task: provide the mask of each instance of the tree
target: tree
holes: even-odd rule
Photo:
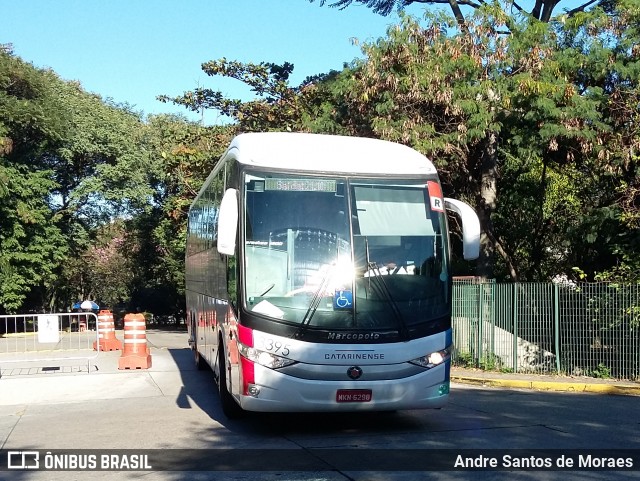
[[[128,300],[131,296],[132,284],[136,267],[134,263],[137,246],[127,239],[128,234],[126,230],[124,221],[119,219],[98,228],[94,240],[81,256],[78,268],[73,273],[81,278],[76,278],[76,286],[81,286],[80,299],[98,299],[101,306],[113,308],[124,300]]]
[[[313,85],[307,82],[298,87],[290,87],[289,78],[294,68],[293,64],[286,62],[281,65],[265,62],[257,63],[246,63],[221,59],[203,63],[202,69],[208,76],[222,76],[238,80],[248,85],[257,98],[247,102],[237,99],[228,99],[221,92],[203,88],[199,88],[177,97],[159,96],[159,100],[185,106],[191,110],[214,109],[237,122],[237,127],[242,131],[299,130],[302,126],[301,122],[306,110],[305,100],[313,94]]]
[[[463,26],[467,23],[461,7],[469,7],[473,9],[478,9],[489,4],[483,0],[337,0],[328,6],[344,9],[354,3],[362,4],[371,9],[377,14],[388,15],[395,9],[399,11],[412,4],[438,5],[448,5],[457,21],[458,25]],[[561,0],[535,0],[528,10],[518,2],[512,1],[504,3],[505,7],[510,7],[519,14],[527,14],[532,18],[545,22],[552,20],[553,14]],[[572,3],[572,8],[561,13],[571,16],[583,11],[589,7],[600,6],[607,10],[611,10],[615,4],[617,0],[587,0],[576,6]],[[320,0],[321,7],[326,4],[328,0]],[[316,0],[308,0],[312,3]]]
[[[454,35],[455,20],[432,14],[424,28],[406,16],[401,25],[390,29],[388,37],[363,47],[366,58],[352,69],[349,87],[341,86],[341,104],[349,113],[346,117],[366,119],[375,136],[411,145],[435,159],[447,191],[466,198],[477,207],[483,226],[483,259],[479,267],[485,276],[506,275],[514,279],[547,279],[555,273],[570,271],[572,265],[587,266],[592,275],[621,257],[610,249],[615,237],[631,235],[619,214],[624,205],[627,212],[635,210],[624,186],[637,184],[637,110],[632,107],[637,94],[637,32],[629,26],[637,22],[637,7],[623,5],[613,17],[597,10],[552,25],[530,20],[516,23],[499,8],[478,10],[469,20],[467,29]],[[510,36],[498,34],[508,22],[511,26]],[[494,270],[493,253],[498,253],[498,269]],[[624,112],[624,123],[611,116]]]
[[[0,158],[0,306],[13,311],[28,306],[33,309],[54,308],[68,309],[72,301],[85,292],[85,285],[72,283],[72,279],[87,279],[77,273],[84,264],[78,261],[90,247],[100,226],[119,216],[131,216],[147,208],[152,191],[149,180],[154,170],[140,147],[141,117],[126,106],[114,105],[84,91],[78,83],[62,81],[54,72],[35,68],[5,50],[0,52]]]
[[[149,183],[154,192],[150,208],[131,219],[126,225],[132,244],[131,250],[136,252],[131,302],[134,306],[160,314],[179,314],[184,305],[184,264],[187,214],[189,206],[231,139],[234,127],[204,127],[176,116],[162,115],[151,117],[145,129],[143,146],[155,167]]]
[[[50,72],[41,72],[4,51],[0,51],[0,110],[3,114],[0,118],[0,308],[13,312],[20,308],[34,286],[49,285],[54,282],[56,268],[67,253],[66,242],[48,205],[48,195],[57,185],[51,178],[52,172],[43,165],[42,159],[47,149],[61,134],[55,106],[50,97],[49,81],[55,78]]]
[[[484,276],[528,280],[545,280],[581,265],[591,277],[620,263],[626,269],[637,264],[638,183],[637,107],[638,83],[638,6],[633,2],[617,2],[601,9],[560,17],[557,21],[541,22],[532,17],[508,14],[496,4],[476,9],[462,27],[457,20],[442,14],[428,14],[424,28],[414,19],[404,16],[401,24],[390,29],[387,37],[363,46],[365,57],[340,71],[311,78],[295,88],[269,64],[242,64],[221,59],[210,72],[248,82],[261,99],[246,102],[225,99],[222,93],[199,89],[172,100],[195,109],[216,108],[231,116],[239,130],[302,130],[378,137],[407,144],[430,156],[438,166],[447,194],[468,199],[475,206],[482,220],[483,244],[480,271]]]

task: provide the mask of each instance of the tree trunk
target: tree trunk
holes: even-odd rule
[[[485,140],[485,146],[480,158],[480,183],[478,207],[477,211],[481,226],[480,247],[480,256],[478,264],[478,275],[484,279],[491,279],[495,277],[494,269],[496,252],[502,257],[513,280],[517,281],[519,276],[512,258],[496,234],[492,220],[492,215],[497,205],[497,182],[498,178],[497,161],[497,133],[489,132]]]
[[[485,146],[480,161],[480,193],[478,213],[481,229],[481,235],[480,239],[481,245],[478,266],[478,275],[485,279],[489,279],[493,278],[494,272],[493,272],[495,260],[494,230],[491,217],[496,206],[497,190],[496,192],[497,178],[497,140],[495,132],[489,132],[485,141]]]

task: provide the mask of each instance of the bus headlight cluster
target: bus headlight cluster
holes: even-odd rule
[[[447,348],[439,351],[433,352],[410,361],[413,365],[414,364],[430,369],[439,365],[445,362],[450,359],[451,355],[451,347]]]
[[[241,355],[250,361],[271,369],[278,369],[295,363],[296,361],[269,353],[269,352],[246,346],[240,343],[239,344],[239,350]]]

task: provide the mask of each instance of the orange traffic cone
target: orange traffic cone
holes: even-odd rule
[[[122,342],[115,337],[115,327],[113,315],[110,310],[100,310],[98,316],[98,323],[97,327],[99,340],[93,343],[93,350],[104,351],[122,350]]]
[[[147,369],[151,367],[151,357],[149,349],[147,347],[146,330],[145,317],[141,314],[127,314],[124,319],[124,347],[122,355],[119,360],[119,369]]]

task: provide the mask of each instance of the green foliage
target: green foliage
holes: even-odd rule
[[[133,305],[161,314],[176,314],[184,309],[184,263],[187,213],[192,200],[233,136],[234,127],[203,127],[174,116],[161,115],[150,118],[144,134],[144,148],[156,166],[149,182],[154,191],[152,207],[134,218],[127,224],[132,244],[131,250],[135,252],[133,279],[130,301]]]
[[[47,97],[48,89],[47,81],[54,77],[48,71],[41,74],[34,68],[21,62],[4,52],[0,52],[0,110],[4,113],[0,120],[0,306],[11,313],[19,309],[34,286],[51,284],[55,279],[55,270],[67,252],[67,246],[48,204],[48,195],[56,185],[51,179],[51,173],[42,162],[42,155],[51,141],[55,141],[60,136],[60,125],[52,116],[55,110]]]
[[[66,310],[74,300],[95,296],[90,287],[102,284],[86,280],[97,271],[85,262],[77,262],[80,258],[84,259],[101,226],[119,215],[131,215],[148,208],[152,190],[148,179],[155,169],[140,147],[141,122],[139,116],[126,107],[116,106],[82,90],[77,83],[61,81],[52,71],[37,69],[7,52],[0,52],[0,145],[0,308],[11,311],[23,308],[27,302],[32,309],[57,308]]]
[[[612,18],[599,11],[575,16],[563,23],[517,22],[494,5],[467,18],[467,29],[452,34],[456,21],[440,14],[427,16],[426,27],[406,16],[400,25],[390,28],[388,36],[362,48],[367,57],[342,78],[344,99],[336,101],[348,112],[344,117],[358,118],[361,126],[351,133],[366,134],[368,125],[377,137],[408,144],[430,156],[439,168],[447,193],[470,201],[480,214],[487,248],[499,253],[494,273],[497,277],[527,280],[547,279],[580,264],[590,276],[617,261],[629,266],[635,264],[622,256],[622,246],[629,247],[632,240],[629,228],[637,221],[637,127],[637,78],[627,72],[637,72],[637,34],[622,25],[631,25],[638,16],[631,7]],[[500,33],[507,26],[511,34],[506,37]],[[637,249],[626,249],[637,260]]]
[[[185,106],[194,111],[205,109],[214,109],[236,121],[243,131],[294,130],[300,127],[300,119],[306,93],[303,89],[297,89],[289,86],[289,77],[293,70],[293,65],[287,62],[281,65],[263,62],[258,64],[233,61],[223,58],[204,63],[201,68],[208,76],[225,76],[245,83],[257,97],[256,100],[245,102],[235,99],[228,99],[221,92],[203,88],[199,88],[177,97],[159,96],[159,100]]]
[[[82,265],[78,271],[84,275],[83,282],[93,298],[100,300],[101,306],[114,308],[118,304],[129,298],[136,267],[134,263],[136,250],[127,239],[127,234],[123,221],[117,221],[99,228],[96,234],[96,238],[81,256]]]
[[[638,31],[628,27],[637,23],[637,5],[622,3],[620,10],[572,12],[549,23],[507,14],[496,2],[468,14],[462,29],[458,20],[438,12],[425,15],[425,25],[408,16],[401,16],[401,23],[390,28],[386,37],[362,46],[365,58],[339,71],[309,79],[296,88],[288,85],[292,65],[244,64],[223,59],[202,65],[207,74],[228,76],[248,84],[259,99],[247,102],[225,99],[221,93],[201,89],[172,100],[193,108],[215,108],[234,119],[239,130],[298,130],[379,137],[413,146],[433,159],[440,172],[447,194],[468,200],[480,214],[483,231],[483,263],[486,275],[523,280],[545,280],[579,265],[589,277],[627,275],[638,263],[637,237],[631,233],[638,225],[638,91]]]
[[[319,0],[320,7],[327,4],[331,7],[343,9],[353,4],[361,4],[371,9],[375,13],[386,16],[395,10],[400,11],[413,4],[423,4],[428,5],[439,4],[448,5],[459,24],[465,24],[465,18],[461,9],[461,5],[475,9],[484,7],[488,4],[482,1],[478,2],[453,0],[337,0],[333,1]],[[560,15],[571,16],[579,13],[594,4],[599,5],[610,11],[615,4],[616,0],[597,0],[593,2],[586,2],[579,6],[558,0],[541,0],[530,4],[530,10],[525,11],[523,6],[509,2],[499,2],[507,9],[513,9],[534,19],[546,22],[551,20],[559,4],[564,3],[571,5],[572,9],[566,13],[566,8]],[[312,3],[316,0],[307,0]]]
[[[11,311],[27,308],[67,310],[78,299],[95,299],[102,305],[137,303],[163,309],[168,314],[182,309],[184,241],[187,209],[192,199],[231,137],[229,128],[206,129],[175,116],[152,117],[146,125],[128,106],[115,105],[83,90],[77,83],[61,81],[53,72],[39,70],[5,52],[0,58],[0,106],[5,114],[0,121],[0,306]],[[286,68],[279,70],[274,66],[271,71],[276,82],[286,81]]]
[[[602,379],[607,379],[611,378],[611,374],[610,370],[605,364],[601,363],[600,363],[597,368],[595,368],[592,372],[592,377]]]
[[[475,367],[475,361],[471,352],[456,352],[453,361],[456,366],[463,367]]]
[[[512,368],[505,367],[500,357],[492,353],[488,353],[482,356],[482,358],[478,359],[474,357],[473,353],[469,352],[457,352],[454,359],[454,364],[459,367],[466,368],[477,368],[488,371],[512,372]]]
[[[478,364],[481,369],[490,371],[511,372],[513,368],[505,368],[501,358],[493,353],[485,353],[481,359],[480,359]]]
[[[125,107],[114,105],[82,90],[78,84],[58,82],[52,96],[59,105],[58,110],[65,121],[62,137],[48,154],[47,162],[54,171],[59,187],[54,193],[60,198],[60,209],[86,219],[95,226],[117,215],[132,215],[138,210],[146,208],[151,191],[147,177],[153,173],[153,166],[140,148],[140,141],[142,125],[139,116]]]

